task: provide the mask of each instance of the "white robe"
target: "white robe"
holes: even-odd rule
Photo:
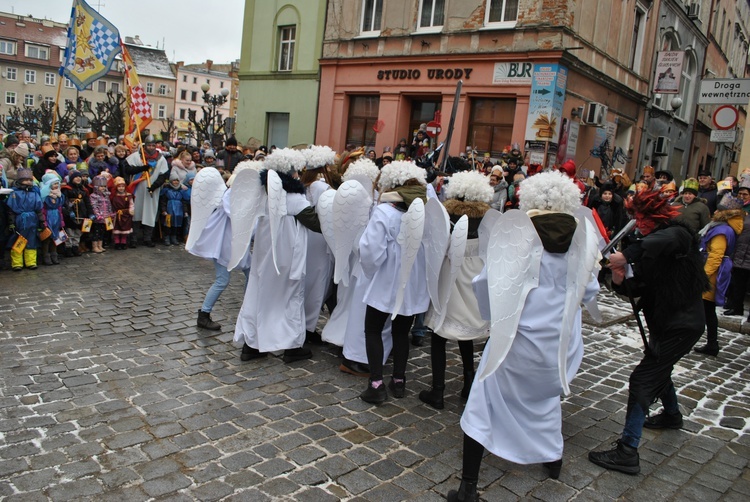
[[[315,332],[321,309],[329,291],[334,269],[334,257],[322,234],[309,231],[307,244],[305,290],[305,303],[306,331]],[[312,183],[306,190],[306,196],[311,206],[316,206],[319,198],[322,193],[330,189],[329,185],[323,181],[319,180]]]
[[[543,251],[538,286],[530,292],[523,309],[516,336],[512,343],[510,351],[497,371],[481,382],[475,378],[461,421],[462,430],[495,455],[519,464],[551,462],[563,458],[562,418],[560,398],[562,390],[558,368],[558,353],[560,330],[566,295],[567,253],[553,254]],[[570,382],[579,368],[583,354],[583,342],[581,334],[581,316],[579,307],[572,332],[567,357],[567,377]],[[583,298],[584,303],[593,299],[599,290],[597,279],[592,276]],[[475,283],[475,287],[480,305],[488,305],[486,275],[483,284]],[[477,372],[486,364],[485,350]]]
[[[277,261],[279,275],[274,267],[271,245],[270,220],[267,216],[259,217],[256,228],[253,252],[253,262],[242,306],[236,323],[234,339],[262,352],[268,352],[302,347],[305,339],[304,286],[308,230],[293,217],[310,204],[303,194],[286,194],[287,216],[282,217],[277,238]]]
[[[155,189],[152,194],[148,194],[148,181],[143,181],[138,184],[135,190],[134,197],[134,207],[135,213],[133,219],[136,222],[140,222],[144,225],[152,227],[155,225],[157,216],[159,212],[159,203],[160,187]],[[162,174],[169,172],[169,166],[165,158],[160,154],[155,167],[149,170],[151,184]],[[129,165],[134,166],[144,166],[140,152],[137,151],[126,158]],[[145,173],[141,173],[141,176],[145,177]]]
[[[480,313],[476,297],[472,288],[472,279],[482,271],[484,264],[479,255],[479,238],[467,240],[463,263],[453,284],[451,294],[446,309],[446,314],[442,326],[436,333],[445,339],[458,341],[482,339],[489,336],[489,321],[484,320]],[[435,313],[431,304],[426,316],[425,324],[432,328],[436,322]],[[450,268],[450,262],[446,257],[442,265],[443,269]],[[447,272],[447,270],[441,270],[441,276]]]
[[[364,274],[369,280],[364,297],[365,303],[383,312],[393,313],[398,289],[401,260],[401,248],[397,241],[401,223],[402,212],[389,203],[381,203],[376,207],[360,240],[360,261]],[[429,297],[427,289],[425,252],[423,244],[419,250],[404,291],[404,299],[397,315],[416,315],[427,311],[429,304]]]
[[[221,265],[227,268],[231,255],[232,227],[230,212],[230,189],[226,190],[223,196],[221,205],[215,209],[209,218],[200,236],[193,247],[189,252],[194,255],[207,259],[215,260]],[[236,268],[247,270],[251,268],[251,254],[249,248]]]

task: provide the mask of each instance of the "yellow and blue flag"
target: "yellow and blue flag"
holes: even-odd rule
[[[105,75],[110,69],[115,60],[115,56],[121,52],[120,37],[118,29],[92,8],[83,0],[74,0],[72,9],[64,60],[59,73],[65,76],[80,90],[84,90],[89,84]]]

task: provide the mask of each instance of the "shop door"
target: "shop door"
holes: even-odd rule
[[[288,143],[289,123],[289,113],[268,113],[268,139],[267,144],[268,146],[275,145],[276,147],[283,148],[287,147]]]

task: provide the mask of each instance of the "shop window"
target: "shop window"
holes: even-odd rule
[[[444,20],[444,8],[445,0],[421,0],[420,4],[419,23],[418,28],[422,29],[427,28],[435,28],[442,27]]]
[[[490,152],[493,157],[499,157],[504,149],[511,143],[515,114],[515,99],[500,99],[476,98],[471,100],[470,119],[466,144],[476,149],[479,153]]]
[[[487,0],[487,5],[485,13],[485,25],[492,27],[514,26],[518,15],[518,0]]]
[[[362,14],[361,35],[365,35],[378,36],[381,29],[382,5],[382,0],[362,0]]]
[[[441,109],[441,100],[419,100],[413,99],[411,105],[411,110],[409,128],[409,132],[407,138],[407,143],[410,145],[420,125],[425,124],[435,119],[435,112]],[[431,146],[434,146],[434,140],[431,140]]]
[[[352,144],[356,147],[375,145],[376,134],[373,128],[378,120],[379,104],[379,96],[351,96],[350,99],[348,120],[347,124],[346,145]]]
[[[279,28],[279,58],[278,71],[292,71],[295,45],[296,30],[296,26],[285,26]]]

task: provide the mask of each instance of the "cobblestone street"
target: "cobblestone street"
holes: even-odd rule
[[[7,501],[67,500],[334,501],[440,500],[459,484],[462,446],[460,391],[463,383],[457,346],[450,343],[445,410],[439,412],[418,401],[417,394],[430,385],[429,347],[412,347],[405,399],[390,399],[378,408],[357,398],[367,380],[339,372],[338,352],[332,347],[313,346],[314,359],[285,365],[279,356],[241,363],[238,348],[232,342],[234,322],[242,300],[244,277],[236,271],[212,315],[224,328],[218,333],[196,328],[196,313],[213,278],[213,264],[187,254],[182,248],[160,246],[67,259],[59,266],[18,273],[0,271],[0,499]],[[626,302],[604,293],[600,302],[606,318],[604,325],[584,324],[586,348],[582,367],[563,405],[565,452],[560,480],[550,480],[541,465],[519,466],[488,455],[479,476],[483,501],[519,500],[750,500],[750,336],[741,332],[740,318],[720,318],[720,353],[717,359],[690,353],[674,372],[685,423],[684,430],[645,431],[640,451],[642,473],[636,477],[607,471],[587,461],[587,452],[608,446],[619,436],[624,419],[628,375],[641,354],[640,336]]]

